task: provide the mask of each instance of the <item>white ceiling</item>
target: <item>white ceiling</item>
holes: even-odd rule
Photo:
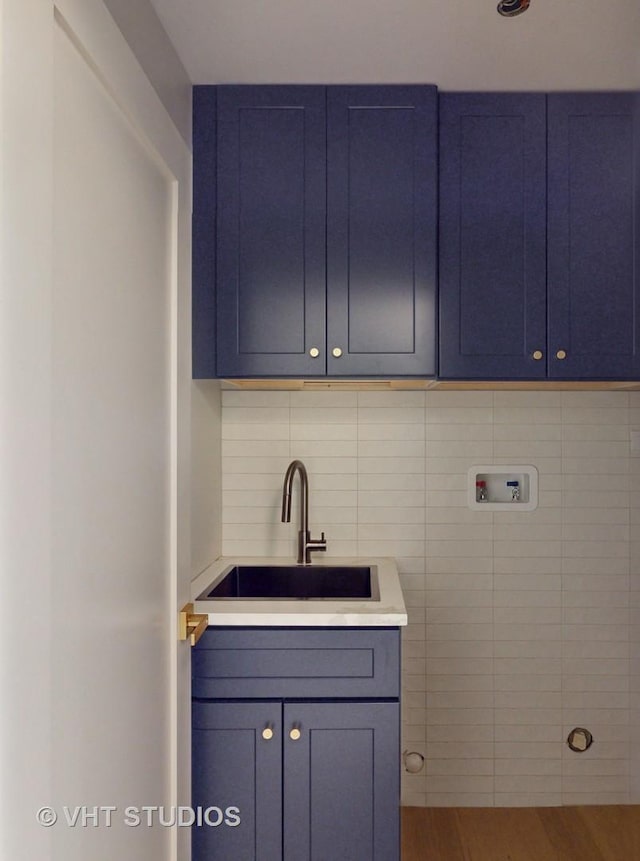
[[[600,0],[532,0],[527,12],[511,20],[497,15],[496,0],[282,0],[151,0],[162,22],[194,83],[257,82],[432,82],[444,89],[581,89],[630,88],[640,86],[640,1],[626,0],[609,3]]]

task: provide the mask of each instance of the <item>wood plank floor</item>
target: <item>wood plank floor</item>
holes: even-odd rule
[[[402,808],[402,861],[640,861],[640,806],[591,806],[585,807],[517,808]]]

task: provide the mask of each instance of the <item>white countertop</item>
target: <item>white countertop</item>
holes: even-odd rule
[[[346,566],[376,566],[378,574],[379,600],[307,600],[253,599],[196,600],[200,595],[217,581],[230,565],[294,565],[292,558],[270,557],[220,557],[192,581],[191,592],[195,613],[209,614],[209,625],[230,626],[357,627],[394,627],[407,625],[407,615],[395,560],[391,558],[351,557],[323,557],[311,563],[309,567],[333,565]]]

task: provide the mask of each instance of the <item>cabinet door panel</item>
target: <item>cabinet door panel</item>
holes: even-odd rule
[[[580,94],[551,94],[548,98],[549,170],[549,235],[548,240],[549,288],[549,376],[560,378],[637,378],[640,371],[639,319],[640,311],[640,289],[636,249],[640,240],[640,188],[637,179],[640,139],[638,132],[638,95],[634,93],[584,93]],[[560,349],[567,353],[562,361],[555,357]]]
[[[327,241],[327,367],[329,375],[435,375],[436,227],[436,88],[427,86],[329,87],[327,91],[328,226]],[[343,354],[337,359],[331,350],[340,348]]]
[[[399,857],[399,702],[336,702],[332,703],[284,703],[284,766],[286,775],[284,793],[284,860],[289,861],[396,861]],[[290,740],[289,730],[296,723],[300,723],[301,737],[298,741]]]
[[[232,87],[220,87],[218,93],[218,244],[217,267],[218,303],[218,376],[267,376],[324,374],[325,308],[325,87]],[[321,352],[315,360],[307,352],[315,345]]]
[[[532,358],[535,351],[545,352],[546,324],[545,196],[546,142],[545,96],[541,94],[497,94],[445,93],[440,95],[440,377],[458,379],[545,378],[545,361]]]
[[[218,807],[224,812],[230,805],[239,809],[240,824],[234,826],[226,824],[194,826],[192,831],[193,861],[282,861],[282,800],[281,795],[282,763],[281,704],[272,702],[237,703],[231,702],[194,702],[192,706],[192,808]],[[269,740],[262,739],[262,731],[269,723],[273,728],[273,737]]]

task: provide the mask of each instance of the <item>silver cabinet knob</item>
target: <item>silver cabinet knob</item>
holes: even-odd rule
[[[313,358],[317,358],[318,357],[320,352],[318,348],[316,347],[311,347],[309,351],[309,355]]]
[[[267,741],[272,739],[274,735],[273,724],[268,723],[262,731],[262,738]]]
[[[543,354],[541,350],[537,350],[533,352],[532,357],[535,360],[540,360],[543,358]]]
[[[559,360],[563,360],[565,359],[567,355],[566,351],[561,349],[562,350],[558,350],[556,354],[556,358]]]
[[[332,355],[337,358],[341,357],[342,355],[342,349],[338,347],[334,347],[332,350]]]

